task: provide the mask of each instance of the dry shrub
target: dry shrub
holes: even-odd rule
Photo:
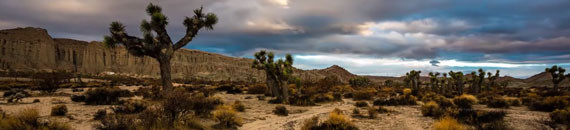
[[[59,71],[54,71],[52,72],[41,72],[37,73],[32,76],[36,84],[37,85],[31,89],[36,90],[38,90],[43,92],[52,93],[59,89],[61,84],[63,84],[65,80],[69,79],[73,77],[71,73]]]
[[[455,97],[453,100],[454,104],[461,108],[471,108],[472,106],[473,105],[477,103],[478,101],[476,97],[472,95],[464,94],[463,95]]]
[[[406,88],[402,90],[403,94],[404,95],[408,95],[412,94],[412,89],[408,88]]]
[[[195,104],[193,104],[195,100],[201,100],[199,99],[192,99],[192,96],[188,93],[183,90],[179,89],[175,89],[165,96],[163,101],[161,102],[161,106],[163,111],[167,116],[171,123],[172,123],[177,119],[186,115],[191,112],[192,109]]]
[[[468,128],[464,125],[460,124],[457,120],[450,117],[444,117],[433,124],[433,130],[465,130]]]
[[[92,119],[96,120],[100,120],[105,118],[107,114],[106,110],[104,109],[101,109],[97,110],[98,111],[94,114],[94,118]]]
[[[311,98],[311,96],[307,95],[293,95],[291,96],[290,96],[289,100],[289,104],[299,106],[311,106],[315,105],[315,103]]]
[[[255,85],[248,87],[247,93],[250,94],[263,94],[265,93],[267,89],[265,85],[261,84],[255,84]]]
[[[347,117],[340,112],[338,111],[341,111],[336,109],[334,110],[329,115],[329,119],[322,122],[319,122],[319,120],[316,116],[310,119],[305,120],[301,129],[304,130],[358,130],[358,129],[354,123]]]
[[[554,96],[552,97],[548,97],[543,100],[535,100],[531,103],[530,103],[528,107],[532,110],[549,112],[553,111],[557,109],[563,109],[570,105],[568,99],[569,101],[569,97],[563,96]]]
[[[288,116],[289,111],[288,111],[286,107],[284,106],[279,105],[278,107],[277,105],[273,111],[274,114],[281,116]]]
[[[232,106],[235,110],[240,112],[244,112],[245,110],[246,109],[244,104],[239,101],[235,101],[233,105]]]
[[[570,127],[570,108],[566,108],[564,109],[558,109],[550,113],[550,119],[554,122],[559,124],[563,124],[567,126],[568,127]]]
[[[213,118],[219,123],[215,126],[222,128],[237,128],[237,126],[241,126],[243,123],[242,119],[238,116],[236,111],[231,108],[231,107],[226,105],[222,105],[222,106],[217,107],[215,111],[213,111]]]
[[[356,102],[355,106],[360,107],[368,107],[368,103],[364,101],[359,101],[357,102]]]
[[[317,94],[313,96],[312,95],[312,100],[317,103],[328,102],[334,101],[335,99],[333,95],[331,94],[333,93],[319,93],[321,94]]]
[[[353,99],[356,100],[371,100],[375,95],[376,94],[376,90],[372,88],[368,88],[359,90],[353,92]]]
[[[68,110],[66,106],[67,105],[57,105],[53,107],[52,106],[51,115],[54,116],[65,116],[67,114]]]
[[[85,92],[85,103],[89,105],[111,105],[118,104],[119,102],[119,98],[122,97],[126,97],[133,96],[133,95],[130,91],[121,89],[116,87],[103,87],[105,88],[101,88],[89,89],[89,90]]]
[[[84,102],[86,98],[84,95],[71,95],[70,99],[74,102]]]
[[[434,117],[438,117],[442,115],[443,113],[443,111],[436,102],[432,101],[431,101],[421,106],[421,111],[424,116]]]
[[[413,105],[417,104],[417,99],[415,96],[411,95],[403,95],[405,96],[401,96],[386,98],[381,98],[374,101],[373,104],[378,106],[382,106],[386,105],[390,106],[405,105]]]
[[[149,105],[145,102],[141,100],[130,100],[128,101],[127,101],[118,106],[111,107],[114,112],[120,114],[132,114],[141,112],[145,110],[148,106]]]
[[[508,102],[502,97],[494,97],[490,98],[487,102],[487,107],[496,108],[508,108],[510,107]]]
[[[35,109],[25,109],[21,111],[12,116],[8,115],[0,117],[0,129],[5,130],[35,130],[39,129],[41,130],[45,129],[54,130],[69,130],[72,128],[67,124],[51,120],[47,120],[49,121],[47,123],[39,121],[40,115],[39,117],[39,112]]]
[[[135,120],[136,120],[133,115],[124,115],[116,114],[114,115],[110,115],[105,118],[101,120],[101,124],[98,124],[94,126],[96,129],[101,130],[132,130],[136,129],[137,123],[136,125]]]

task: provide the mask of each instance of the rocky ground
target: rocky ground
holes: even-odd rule
[[[290,112],[289,116],[277,116],[272,112],[277,104],[268,104],[266,100],[260,100],[255,97],[259,95],[243,94],[221,94],[215,95],[220,97],[227,103],[232,103],[237,100],[241,101],[247,108],[245,112],[240,112],[240,116],[244,119],[244,125],[238,129],[249,130],[296,130],[300,129],[303,122],[311,117],[318,116],[322,120],[326,119],[330,112],[337,108],[343,111],[345,115],[350,116],[354,107],[355,102],[350,99],[345,99],[341,102],[324,103],[317,106],[293,106],[285,105]],[[25,98],[21,104],[7,104],[4,100],[0,101],[0,108],[10,114],[28,108],[34,108],[39,110],[41,116],[69,123],[74,128],[79,130],[90,129],[99,122],[92,119],[95,112],[100,109],[106,109],[111,112],[110,105],[84,105],[81,103],[72,102],[68,96],[42,96]],[[412,106],[387,106],[385,107],[393,112],[378,114],[378,118],[374,119],[351,117],[352,121],[361,129],[366,130],[382,130],[386,129],[413,130],[431,129],[434,119],[427,117],[422,117],[419,104]],[[484,110],[504,110],[508,113],[505,120],[510,127],[516,130],[524,130],[549,129],[540,123],[541,120],[548,118],[548,113],[544,112],[530,111],[525,107],[512,107],[508,109],[502,109],[488,108],[483,105],[476,105],[474,108]],[[52,106],[63,104],[67,105],[69,111],[68,116],[60,117],[49,116]],[[72,93],[69,89],[63,89],[58,92]],[[138,87],[121,87],[124,89],[134,90]],[[31,103],[34,99],[38,99],[42,102],[36,103]],[[361,109],[361,113],[367,115],[365,109]]]

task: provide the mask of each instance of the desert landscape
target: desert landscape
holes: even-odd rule
[[[431,19],[402,23],[394,19],[378,23],[368,22],[350,27],[337,23],[326,29],[319,25],[334,20],[321,17],[327,13],[319,13],[297,22],[310,25],[295,29],[282,21],[275,24],[247,20],[245,30],[226,21],[241,19],[228,16],[227,10],[241,7],[230,1],[198,2],[200,6],[192,6],[191,12],[171,19],[166,15],[174,9],[193,2],[135,2],[121,6],[129,13],[139,12],[143,22],[132,24],[130,18],[123,16],[117,21],[102,19],[103,25],[92,25],[105,29],[104,34],[96,33],[94,41],[86,35],[63,33],[59,30],[65,26],[51,27],[53,23],[37,21],[44,24],[26,24],[27,19],[19,23],[0,20],[0,130],[7,130],[390,130],[570,130],[570,80],[565,68],[570,67],[566,48],[570,45],[567,28],[553,18],[542,22],[564,29],[532,40],[521,38],[513,32],[505,31],[516,27],[484,30],[469,24],[490,22],[485,20],[459,19],[443,22]],[[247,1],[243,5],[260,5],[286,10],[335,12],[339,10],[320,9],[312,3],[288,0]],[[61,0],[57,7],[40,5],[37,10],[48,9],[60,10],[84,4],[77,1]],[[0,3],[0,7],[11,8],[37,4],[7,0]],[[479,8],[460,15],[494,17],[494,14],[485,14]],[[395,52],[364,45],[368,38],[376,38],[372,44],[402,51]],[[447,17],[425,10],[409,17],[430,16]],[[104,16],[104,11],[85,13],[73,8],[69,8],[85,16]],[[391,35],[401,32],[404,38],[391,45]],[[534,31],[546,28],[541,24],[526,24]],[[348,46],[335,46],[336,42],[359,41]],[[554,9],[563,3],[540,3]],[[68,25],[88,28],[87,21]],[[285,15],[268,15],[264,17],[290,17],[298,12]],[[244,15],[249,11],[230,11],[232,15]],[[179,22],[175,29],[166,25],[173,21]],[[360,17],[337,14],[342,19]],[[465,6],[472,4],[457,2],[450,5]],[[217,47],[204,47],[204,43],[215,43]],[[286,45],[274,39],[288,39]],[[109,13],[115,18],[123,12]],[[282,29],[289,30],[292,34],[282,34]],[[357,1],[361,7],[370,2]],[[493,2],[482,5],[489,5],[504,6]],[[220,41],[235,43],[218,45]],[[145,8],[127,9],[136,5]],[[544,8],[529,5],[528,9]],[[281,30],[264,32],[267,28]],[[330,32],[339,33],[322,38]],[[138,31],[131,25],[141,25]],[[312,37],[305,41],[297,38]],[[0,16],[13,16],[1,12]],[[332,38],[335,42],[322,42]],[[232,39],[233,34],[239,34],[236,39]],[[380,53],[368,53],[369,49]],[[10,21],[19,21],[19,16]],[[527,35],[528,31],[517,30]],[[198,48],[189,48],[195,43]],[[426,50],[416,48],[433,47]],[[494,39],[500,42],[490,44]],[[232,52],[244,48],[248,50]],[[363,11],[358,8],[345,8]],[[543,15],[527,14],[536,17]],[[71,14],[64,13],[61,18]]]

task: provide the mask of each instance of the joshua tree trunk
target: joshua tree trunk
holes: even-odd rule
[[[166,55],[159,56],[159,58],[157,58],[158,63],[159,62],[161,78],[161,82],[163,85],[163,89],[167,92],[168,92],[173,88],[171,76],[171,66],[170,62],[171,56],[169,56],[165,54]]]

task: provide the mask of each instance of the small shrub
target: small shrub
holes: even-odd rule
[[[84,102],[86,98],[84,95],[73,95],[70,97],[73,102]]]
[[[360,107],[368,107],[368,103],[364,101],[359,101],[357,102],[356,102],[355,106]]]
[[[235,101],[233,105],[232,106],[236,111],[240,112],[244,112],[246,108],[245,109],[245,105],[239,101]]]
[[[467,128],[467,127],[459,123],[457,120],[450,117],[444,117],[433,124],[433,130],[466,130]]]
[[[281,106],[276,106],[274,111],[273,109],[273,113],[280,116],[288,116],[289,111],[287,109],[285,106],[283,106],[279,105]]]
[[[105,88],[101,88],[89,89],[89,90],[85,92],[85,100],[86,104],[91,105],[111,105],[118,104],[119,102],[119,98],[121,97],[125,97],[134,96],[131,92],[127,90],[123,90],[119,88],[113,87],[103,87]]]
[[[313,117],[309,119],[306,119],[303,123],[302,128],[301,126],[301,130],[315,130],[320,127],[319,124],[319,118],[316,116]]]
[[[312,99],[313,101],[318,103],[325,102],[330,102],[335,100],[333,95],[331,94],[333,93],[325,93],[321,94],[317,94],[312,97]]]
[[[402,90],[403,94],[404,95],[408,95],[412,94],[412,89],[408,88],[406,88]]]
[[[369,89],[358,90],[358,91],[353,92],[353,99],[356,100],[370,100],[375,96],[376,92],[376,90],[374,89],[369,88]]]
[[[456,97],[453,99],[454,104],[461,108],[471,108],[472,106],[473,105],[477,103],[478,101],[476,97],[472,95],[464,94],[463,95]]]
[[[97,110],[97,111],[94,115],[94,120],[100,120],[105,118],[107,114],[106,110],[104,109],[101,109]]]
[[[319,125],[319,128],[330,130],[358,130],[358,129],[351,120],[347,117],[340,113],[335,112],[331,112],[329,115],[329,118],[330,119],[326,120]]]
[[[568,97],[560,96],[555,96],[551,97],[548,97],[543,100],[535,100],[527,107],[532,110],[549,112],[553,111],[557,109],[563,109],[569,106],[569,101]]]
[[[114,112],[114,113],[123,114],[129,114],[138,113],[143,111],[147,108],[148,104],[140,100],[130,100],[118,106],[115,106],[111,108]]]
[[[40,122],[40,118],[39,113],[36,109],[25,109],[21,111],[12,116],[7,115],[0,118],[0,129],[5,130],[41,130],[45,129],[54,130],[70,130],[71,128],[68,124],[52,120],[48,120],[49,123]]]
[[[349,84],[353,87],[361,87],[368,86],[372,84],[371,80],[366,77],[365,77],[360,76],[356,77],[349,79]]]
[[[504,98],[500,97],[495,97],[491,98],[488,102],[487,100],[487,107],[496,108],[509,108],[509,103]]]
[[[289,98],[289,104],[293,105],[302,106],[311,106],[315,105],[315,101],[314,103],[311,99],[311,96],[305,95],[294,95]]]
[[[558,109],[550,113],[550,119],[554,122],[559,124],[563,124],[567,126],[568,127],[570,127],[570,108],[565,108],[567,109]]]
[[[136,129],[137,124],[135,123],[135,119],[133,116],[129,115],[124,115],[117,114],[113,115],[110,115],[105,118],[101,120],[101,124],[96,125],[95,128],[99,130],[132,130]]]
[[[367,116],[371,119],[375,119],[377,117],[378,111],[378,110],[373,107],[368,107],[367,112],[368,110],[368,115],[370,116]]]
[[[71,73],[65,72],[59,72],[53,71],[55,72],[43,72],[37,73],[32,76],[34,80],[35,83],[36,81],[36,86],[31,89],[36,90],[38,90],[43,92],[52,93],[56,91],[56,90],[60,88],[60,85],[64,83],[64,81],[73,77]]]
[[[362,117],[360,110],[358,108],[354,108],[352,112],[352,116],[355,117]]]
[[[57,105],[53,107],[52,106],[51,115],[54,116],[65,116],[68,111],[67,107],[65,106],[67,105]]]
[[[218,122],[217,126],[223,128],[237,128],[235,127],[240,126],[243,124],[242,120],[233,109],[229,106],[220,106],[214,111],[213,112],[213,118]]]
[[[265,87],[266,86],[261,84],[258,84],[248,87],[247,93],[250,94],[264,94],[266,92],[267,88]]]
[[[518,106],[522,105],[521,101],[517,99],[510,99],[506,101],[508,102],[510,106]]]
[[[432,101],[429,102],[421,106],[421,111],[424,116],[434,117],[438,117],[442,115],[443,113],[439,106],[436,102]]]
[[[39,103],[41,101],[39,99],[35,99],[34,98],[33,103]]]

